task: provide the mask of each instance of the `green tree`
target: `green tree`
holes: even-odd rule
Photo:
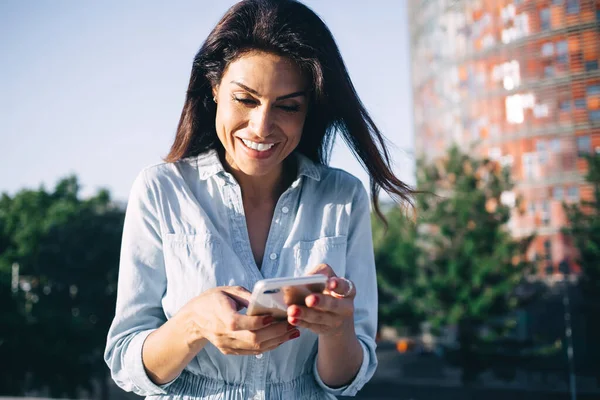
[[[21,285],[18,292],[9,294],[11,307],[5,312],[20,324],[16,337],[14,330],[0,339],[0,353],[12,350],[23,365],[14,371],[14,383],[10,385],[0,377],[0,390],[5,394],[22,394],[24,390],[49,389],[51,397],[76,397],[78,389],[92,390],[92,381],[97,380],[103,385],[106,380],[107,370],[102,358],[106,336],[114,311],[119,254],[124,212],[113,204],[107,191],[101,190],[93,197],[83,200],[79,198],[79,184],[74,176],[60,181],[53,192],[48,192],[43,188],[36,190],[22,190],[13,197],[4,194],[0,202],[0,273],[2,285],[0,296],[7,298],[6,294],[10,289],[10,276],[13,264],[18,264]]]
[[[415,222],[407,217],[405,210],[395,206],[385,214],[387,221],[387,227],[377,218],[372,219],[375,260],[377,271],[377,278],[379,293],[379,323],[396,328],[400,332],[405,335],[415,334],[419,331],[421,322],[426,318],[418,309],[411,304],[411,299],[423,297],[423,293],[413,293],[424,288],[413,284],[419,277],[416,261],[421,251],[416,245],[417,229]]]
[[[509,172],[490,160],[474,158],[453,147],[445,157],[430,163],[418,162],[418,188],[424,193],[417,197],[417,229],[393,214],[389,240],[379,240],[376,257],[381,290],[388,294],[382,298],[388,303],[381,306],[383,319],[393,319],[394,312],[399,325],[407,315],[408,325],[414,327],[417,321],[428,321],[438,334],[448,327],[456,327],[458,348],[455,361],[463,367],[463,382],[468,383],[474,380],[482,367],[478,355],[485,351],[485,345],[498,338],[509,329],[514,321],[507,318],[519,304],[515,291],[522,283],[531,266],[524,258],[525,251],[531,239],[515,241],[507,229],[511,208],[501,201],[502,194],[512,189]],[[395,223],[405,224],[402,228],[394,227]],[[488,336],[480,333],[485,326]]]
[[[578,251],[578,256],[575,260],[581,269],[581,274],[579,278],[579,285],[583,299],[583,315],[585,320],[586,334],[586,344],[587,350],[585,355],[589,369],[596,378],[597,382],[600,382],[600,368],[598,368],[598,360],[600,356],[600,321],[598,317],[600,313],[600,154],[587,155],[588,171],[585,181],[592,186],[594,196],[592,200],[582,199],[578,204],[564,205],[569,224],[563,231],[573,242]],[[568,264],[567,259],[563,264]]]

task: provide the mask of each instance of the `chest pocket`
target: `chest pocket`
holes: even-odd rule
[[[167,291],[165,295],[180,306],[201,293],[220,284],[221,280],[217,273],[222,259],[222,245],[216,237],[210,235],[168,234],[163,238],[163,249],[167,282]]]
[[[346,258],[347,236],[333,236],[320,238],[312,241],[301,241],[295,244],[293,248],[294,252],[295,266],[294,276],[304,276],[312,270],[318,265],[322,263],[328,264],[335,272],[337,276],[345,277],[346,265]]]

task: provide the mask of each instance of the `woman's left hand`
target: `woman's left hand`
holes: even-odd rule
[[[305,306],[292,305],[287,308],[288,323],[295,326],[306,328],[321,336],[330,336],[342,334],[345,330],[354,328],[354,306],[353,302],[356,292],[354,285],[346,279],[337,277],[332,268],[326,264],[320,264],[307,275],[322,274],[329,277],[325,291],[320,294],[311,294],[305,298]],[[340,296],[348,295],[342,298],[333,296],[337,295]]]

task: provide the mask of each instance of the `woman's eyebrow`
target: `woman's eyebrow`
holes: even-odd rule
[[[298,91],[286,95],[277,97],[275,101],[278,101],[290,98],[302,96],[306,96],[306,92],[304,91]],[[235,84],[252,94],[257,95],[255,96],[261,97],[261,95],[255,90],[239,82],[235,81],[231,81],[231,83]]]

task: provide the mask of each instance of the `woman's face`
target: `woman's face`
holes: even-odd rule
[[[234,170],[250,176],[264,176],[281,173],[282,162],[296,147],[300,141],[308,106],[307,82],[297,65],[286,58],[263,52],[251,52],[231,62],[224,72],[219,86],[212,89],[217,103],[216,122],[216,132],[226,151],[226,162]]]

